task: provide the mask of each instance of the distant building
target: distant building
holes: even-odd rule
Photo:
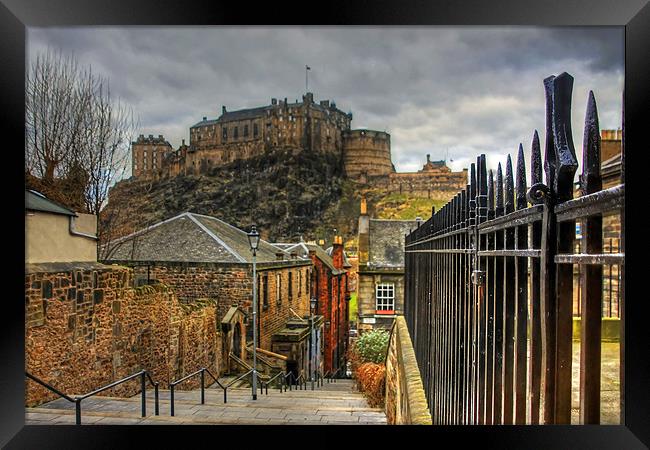
[[[225,317],[234,305],[246,314],[246,333],[250,344],[253,334],[252,325],[252,258],[247,233],[214,217],[186,212],[120,239],[111,244],[106,261],[133,267],[136,285],[162,283],[172,288],[181,302],[189,303],[203,298],[212,299],[217,303],[218,318]],[[300,334],[300,350],[290,346],[286,354],[278,350],[276,334],[281,333],[296,319],[308,320],[309,314],[309,282],[311,275],[311,261],[290,257],[288,253],[262,240],[257,251],[258,301],[258,344],[260,348],[288,356],[287,367],[308,370],[308,362],[303,359],[308,335]]]
[[[390,329],[395,316],[403,314],[404,296],[404,236],[417,226],[417,221],[411,220],[391,220],[371,219],[367,213],[366,199],[362,197],[361,206],[361,213],[359,219],[359,263],[357,289],[358,327],[359,333],[375,329]]]
[[[348,269],[351,267],[343,250],[343,242],[341,236],[335,236],[333,246],[325,250],[321,246],[311,243],[300,242],[293,244],[289,243],[273,244],[300,258],[312,261],[314,267],[312,273],[310,296],[317,299],[317,314],[324,318],[323,354],[324,354],[322,373],[334,373],[338,368],[344,373],[346,367],[349,331],[349,296]]]
[[[229,111],[222,105],[220,117],[211,120],[206,116],[189,128],[189,145],[182,144],[176,151],[160,134],[157,139],[150,135],[147,139],[142,134],[132,145],[132,174],[135,179],[152,179],[205,173],[211,169],[225,165],[237,160],[243,160],[262,155],[269,149],[289,149],[296,152],[304,151],[310,154],[316,152],[335,155],[340,161],[341,171],[348,179],[382,188],[389,192],[409,192],[419,196],[438,197],[447,197],[466,187],[467,171],[453,172],[446,166],[446,161],[430,161],[429,154],[422,170],[410,173],[397,173],[392,161],[390,134],[384,131],[351,128],[352,113],[345,113],[329,100],[315,101],[313,93],[307,92],[300,101],[290,102],[272,97],[270,105]]]
[[[160,178],[163,174],[163,163],[174,151],[170,143],[164,139],[163,135],[159,135],[156,139],[151,133],[147,138],[142,133],[136,141],[131,143],[132,151],[132,176],[143,179]]]
[[[97,226],[96,215],[76,213],[35,191],[25,190],[25,220],[26,224],[25,249],[26,263],[93,262],[97,262]]]

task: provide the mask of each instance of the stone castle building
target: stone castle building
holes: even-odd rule
[[[345,113],[329,100],[314,101],[313,93],[307,92],[300,101],[290,102],[272,97],[270,105],[233,111],[229,111],[223,105],[221,115],[215,119],[210,119],[206,116],[199,122],[190,127],[190,141],[188,146],[184,141],[176,151],[160,134],[156,139],[152,134],[147,138],[142,134],[132,145],[132,174],[135,179],[154,179],[204,173],[212,168],[222,166],[236,160],[247,159],[276,148],[292,149],[296,151],[317,152],[333,154],[340,159],[344,175],[358,182],[380,186],[391,192],[410,192],[420,195],[446,189],[455,192],[467,186],[467,171],[453,172],[441,161],[430,161],[429,156],[422,170],[410,173],[397,173],[392,161],[390,135],[386,132],[364,129],[351,129],[352,113]]]

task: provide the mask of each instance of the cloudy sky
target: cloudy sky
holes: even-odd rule
[[[593,89],[598,106],[601,129],[620,128],[624,77],[624,29],[620,27],[431,27],[112,27],[28,28],[28,58],[48,48],[74,53],[79,62],[110,78],[112,92],[132,106],[140,121],[142,134],[163,134],[175,148],[189,138],[189,127],[204,117],[217,118],[223,104],[230,110],[267,105],[272,97],[294,101],[305,93],[305,65],[310,65],[309,88],[317,100],[332,99],[340,109],[354,113],[352,127],[385,130],[391,134],[393,161],[398,171],[419,170],[429,152],[432,159],[448,159],[448,165],[456,171],[468,166],[480,152],[488,156],[488,167],[495,167],[509,153],[515,155],[520,141],[528,152],[534,129],[539,129],[543,147],[545,112],[543,78],[568,71],[574,78],[572,129],[579,159],[581,152],[584,117],[588,91]]]

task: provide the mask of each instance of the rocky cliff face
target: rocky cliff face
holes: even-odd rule
[[[243,229],[248,229],[252,223],[256,224],[264,239],[272,241],[296,240],[302,233],[306,239],[315,239],[315,229],[323,226],[323,216],[341,197],[344,180],[340,169],[341,163],[336,156],[317,153],[295,152],[289,149],[278,149],[248,160],[236,161],[226,166],[213,169],[205,175],[195,176],[183,176],[155,181],[122,181],[111,190],[108,203],[102,214],[102,225],[113,238],[153,224],[186,211],[214,216]]]
[[[155,181],[130,180],[120,182],[111,190],[108,203],[102,212],[100,236],[103,242],[125,235],[186,211],[214,216],[247,231],[252,223],[256,224],[264,239],[274,242],[296,242],[302,234],[305,240],[324,240],[327,247],[335,235],[343,235],[348,249],[355,249],[361,194],[365,195],[368,201],[368,211],[371,217],[410,220],[420,215],[425,221],[430,216],[431,206],[441,207],[450,198],[437,197],[433,199],[418,197],[417,193],[400,195],[387,193],[384,189],[356,183],[343,177],[341,161],[335,155],[283,149],[276,149],[251,159],[236,161],[226,166],[215,168],[204,175],[183,176]]]

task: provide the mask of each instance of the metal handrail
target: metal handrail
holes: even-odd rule
[[[159,383],[153,380],[153,379],[147,370],[142,370],[122,379],[101,387],[84,395],[71,397],[63,393],[47,383],[30,374],[26,370],[25,375],[29,378],[68,401],[75,403],[75,417],[76,425],[81,425],[81,401],[92,396],[138,377],[141,377],[141,413],[142,417],[146,417],[146,382],[147,378],[154,387],[155,399],[155,415],[159,415]]]
[[[201,392],[201,404],[205,404],[205,373],[207,372],[210,376],[224,391],[224,404],[226,401],[226,394],[224,386],[220,382],[217,377],[212,374],[208,368],[204,367],[178,380],[171,382],[169,386],[170,392],[170,415],[174,417],[174,398],[175,386],[198,374],[202,376],[200,378]]]
[[[283,383],[284,381],[283,372],[279,372],[267,381],[262,381],[260,382],[264,384],[264,387],[266,395],[268,395],[268,387],[275,379],[279,379],[280,380],[280,384],[279,388],[281,393],[282,391]]]

